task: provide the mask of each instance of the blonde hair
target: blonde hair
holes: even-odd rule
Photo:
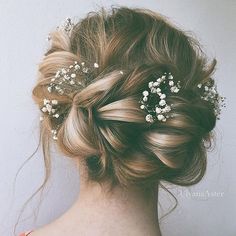
[[[216,58],[208,65],[207,58],[201,48],[199,43],[194,37],[173,25],[163,16],[150,10],[124,7],[113,7],[110,12],[103,9],[96,12],[91,12],[84,18],[74,25],[71,36],[57,30],[51,32],[51,46],[39,66],[39,78],[36,85],[33,89],[33,100],[41,107],[44,98],[57,99],[64,110],[65,119],[61,120],[57,143],[60,151],[71,158],[79,158],[85,162],[87,167],[89,180],[101,183],[109,181],[112,187],[119,185],[126,187],[133,185],[141,187],[153,186],[162,180],[178,185],[185,186],[196,184],[202,179],[206,170],[206,163],[207,149],[211,147],[214,136],[213,132],[216,122],[216,117],[210,103],[201,99],[196,85],[208,81],[213,73],[216,63]],[[155,74],[159,75],[167,69],[172,72],[176,80],[180,80],[182,84],[181,92],[167,97],[168,101],[174,105],[171,112],[175,116],[164,122],[157,122],[151,125],[145,121],[145,112],[140,109],[138,101],[146,85]],[[98,62],[99,68],[93,74],[92,83],[74,94],[59,95],[55,93],[49,93],[47,89],[51,79],[59,69],[70,65],[75,61]],[[45,184],[50,172],[50,150],[52,120],[48,117],[42,121],[40,134],[44,155],[46,170]]]
[[[198,182],[203,176],[206,166],[206,155],[204,141],[210,141],[210,131],[215,127],[216,119],[212,107],[205,101],[201,100],[197,88],[197,84],[208,80],[214,68],[216,60],[207,68],[205,56],[199,55],[199,45],[190,36],[170,24],[164,18],[149,10],[137,9],[123,8],[113,8],[110,15],[104,10],[90,13],[73,27],[71,37],[61,31],[55,31],[51,33],[51,46],[39,66],[39,79],[33,90],[33,98],[40,107],[44,98],[57,99],[64,107],[66,119],[61,122],[57,141],[59,149],[66,155],[73,158],[82,158],[86,160],[90,180],[100,182],[111,181],[112,185],[118,184],[124,186],[154,183],[162,179],[180,185],[189,185]],[[177,80],[181,81],[183,85],[180,94],[168,96],[169,101],[174,105],[172,112],[175,116],[164,123],[160,122],[150,125],[145,122],[144,111],[140,110],[138,100],[147,83],[154,75],[162,72],[166,68],[170,69]],[[75,94],[68,94],[64,96],[48,92],[47,87],[51,79],[60,68],[70,66],[75,60],[87,62],[97,61],[100,66],[98,71],[94,72],[92,83]],[[43,121],[41,126],[42,132],[43,148],[45,149],[49,146],[44,140],[50,141],[52,121],[49,117]],[[119,73],[122,68],[123,73]]]

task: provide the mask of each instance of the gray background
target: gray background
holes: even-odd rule
[[[235,156],[236,150],[235,143],[235,111],[231,109],[235,106],[236,101],[235,90],[236,86],[235,73],[235,25],[236,1],[200,0],[196,1],[186,0],[103,1],[82,1],[70,0],[62,1],[10,0],[6,1],[0,0],[0,84],[1,88],[0,97],[1,105],[0,130],[0,235],[11,236],[13,226],[22,205],[37,188],[42,183],[44,171],[41,150],[22,168],[17,178],[14,195],[13,181],[17,171],[30,154],[36,149],[38,139],[39,112],[31,98],[31,89],[35,83],[37,66],[47,45],[46,38],[49,31],[54,28],[67,17],[83,17],[86,12],[97,8],[97,4],[107,6],[112,4],[145,7],[155,10],[167,16],[177,25],[184,29],[193,31],[210,58],[216,57],[218,61],[215,77],[219,92],[227,98],[227,107],[223,112],[215,130],[217,135],[217,146],[209,153],[207,173],[200,184],[187,188],[169,186],[178,199],[179,203],[178,208],[164,219],[161,224],[163,235],[173,236],[177,235],[208,236],[236,235],[236,206],[235,201],[236,193]],[[39,202],[39,194],[28,206],[17,231],[26,231],[48,223],[64,212],[73,202],[77,196],[79,184],[78,175],[71,161],[66,158],[55,154],[53,158],[53,168],[52,177],[44,194],[44,200],[41,205],[38,218],[35,223],[32,212],[37,212],[37,206]],[[160,215],[164,214],[173,207],[175,201],[167,194],[161,191],[160,202],[161,200]]]

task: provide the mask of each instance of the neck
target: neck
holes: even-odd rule
[[[147,191],[148,190],[139,189],[132,187],[126,189],[116,186],[109,195],[98,183],[92,182],[87,182],[82,170],[80,168],[80,189],[78,198],[72,206],[63,216],[63,223],[67,222],[67,229],[69,228],[78,235],[138,235],[161,236],[158,221],[157,205],[158,197],[158,192],[157,187]]]

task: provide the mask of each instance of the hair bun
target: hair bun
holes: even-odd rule
[[[211,142],[212,137],[211,132],[215,127],[219,107],[215,106],[219,99],[212,86],[208,85],[216,64],[216,60],[207,66],[207,58],[201,52],[198,42],[183,31],[175,27],[165,19],[150,10],[134,9],[122,7],[113,9],[110,14],[105,14],[104,10],[92,13],[77,23],[73,25],[72,29],[68,26],[69,33],[60,29],[50,34],[51,45],[39,67],[39,79],[33,91],[33,97],[46,116],[42,123],[43,140],[47,140],[52,130],[57,138],[57,145],[63,153],[71,157],[84,159],[87,163],[89,178],[100,183],[107,180],[126,186],[132,184],[145,186],[149,184],[164,180],[181,185],[188,185],[196,183],[203,177],[206,169],[206,149],[204,142]],[[148,85],[152,82],[158,86],[156,75],[160,76],[167,69],[171,72],[169,93],[164,93],[167,84],[163,83],[160,87],[164,90],[159,95],[157,87],[151,89]],[[155,101],[149,109],[141,109],[140,105],[149,105],[147,96],[147,92],[149,88],[160,96],[160,100]],[[168,120],[162,112],[153,123],[150,115],[154,116],[164,110],[156,107],[156,102],[164,109],[163,104],[173,105],[168,108]],[[60,106],[58,118],[56,114],[56,105],[51,102],[56,100]],[[138,104],[144,96],[145,104]],[[69,71],[77,68],[79,71]],[[45,141],[43,149],[47,148]],[[51,101],[44,103],[45,99]]]

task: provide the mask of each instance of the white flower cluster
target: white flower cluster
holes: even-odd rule
[[[57,138],[57,134],[58,130],[56,129],[52,129],[51,132],[53,136],[52,136],[54,140],[55,140],[59,139]]]
[[[58,101],[54,99],[53,100],[45,99],[42,101],[44,102],[44,106],[41,109],[42,112],[45,113],[46,113],[51,116],[57,118],[59,118],[60,114],[59,116],[58,109]],[[53,129],[52,128],[51,133],[54,135],[52,136],[54,140],[57,140],[57,129]],[[41,121],[45,118],[42,116],[40,116],[40,121]]]
[[[92,70],[91,67],[89,67],[85,66],[85,62],[81,62],[80,64],[76,61],[73,62],[75,63],[71,65],[67,68],[62,68],[56,72],[55,76],[52,78],[50,83],[47,88],[48,92],[51,93],[55,91],[61,95],[67,94],[71,92],[76,91],[80,88],[86,86],[86,80]],[[58,112],[58,108],[59,108],[57,99],[51,100],[44,98],[44,105],[41,110],[42,110],[42,112],[46,113],[52,117],[57,118],[59,118],[60,114]],[[51,131],[53,135],[53,139],[57,140],[57,130],[59,127],[55,128],[57,129],[52,129]],[[78,79],[76,79],[78,74],[85,76],[83,81],[78,81]],[[100,67],[99,66],[96,62],[92,65],[95,69]],[[44,116],[40,116],[40,120],[42,121]]]
[[[73,23],[71,18],[67,17],[61,24],[61,25],[57,27],[58,30],[62,30],[66,32],[68,34],[69,34],[74,26],[74,23]]]
[[[49,93],[56,92],[60,95],[67,94],[77,90],[82,87],[85,87],[87,81],[90,77],[90,73],[92,69],[90,65],[90,67],[85,66],[85,62],[81,62],[80,65],[77,61],[73,61],[75,62],[67,68],[62,68],[57,71],[55,75],[51,80],[50,84],[46,87]],[[55,113],[56,111],[55,105],[57,105],[57,100],[48,101],[45,97],[44,102],[44,106],[41,110],[51,116],[57,118],[60,116],[59,113]],[[65,33],[69,36],[72,31],[75,24],[73,22],[71,18],[67,17],[60,25],[56,27],[56,30],[61,31]],[[53,139],[57,139],[56,134],[57,136],[57,130],[59,127],[51,130],[53,135]],[[97,62],[93,63],[93,68],[100,68]],[[77,76],[79,74],[83,76],[83,80],[80,81],[79,82]],[[50,33],[47,37],[47,41],[51,41],[51,36]],[[40,122],[45,118],[42,116],[40,116]]]
[[[49,113],[47,114],[52,115],[52,117],[58,118],[59,116],[59,114],[55,112],[57,112],[57,109],[58,101],[54,99],[55,100],[44,99],[44,106],[40,109],[45,113]]]
[[[203,89],[203,94],[200,98],[211,103],[214,107],[214,112],[218,120],[220,119],[221,109],[222,107],[226,107],[225,101],[226,97],[223,97],[218,93],[217,88],[215,84],[211,83],[211,81],[209,81],[204,85],[201,83],[200,82],[197,86],[199,89]]]
[[[170,71],[169,73],[165,72],[165,73],[154,82],[154,81],[149,82],[148,85],[149,91],[147,90],[143,91],[142,95],[143,95],[140,102],[141,103],[140,108],[148,111],[148,113],[145,118],[147,122],[154,122],[156,119],[160,121],[165,122],[167,118],[169,118],[170,117],[166,114],[170,111],[171,111],[171,106],[174,104],[168,105],[166,102],[166,94],[162,92],[161,85],[165,83],[165,90],[168,86],[171,93],[178,93],[181,87],[180,85],[180,81],[178,81],[176,85],[173,79],[173,76]],[[158,104],[151,105],[149,101],[151,97],[155,97],[159,96],[158,103]]]
[[[77,89],[81,86],[86,86],[81,83],[81,82],[76,80],[77,75],[80,74],[87,74],[90,72],[90,68],[86,67],[84,62],[81,62],[80,64],[76,61],[74,61],[74,64],[69,66],[69,68],[62,68],[56,72],[55,76],[51,79],[51,82],[47,88],[50,93],[54,90],[55,91],[57,91],[61,96],[62,94],[71,92]],[[93,64],[94,68],[98,68],[100,66],[96,63]]]
[[[71,18],[67,17],[66,19],[62,21],[60,25],[56,27],[56,30],[59,31],[63,31],[65,33],[69,36],[72,31],[73,28],[75,24],[73,22]],[[46,39],[48,41],[52,40],[51,39],[51,35],[49,33]]]
[[[54,99],[53,100],[45,99],[42,101],[44,102],[44,106],[41,109],[42,112],[45,113],[46,113],[51,116],[56,118],[60,118],[58,117],[60,116],[57,110],[58,106],[58,101]],[[57,129],[52,129],[51,131],[53,135],[53,139],[56,140],[57,140]],[[43,121],[44,117],[42,116],[40,116],[40,121]]]

